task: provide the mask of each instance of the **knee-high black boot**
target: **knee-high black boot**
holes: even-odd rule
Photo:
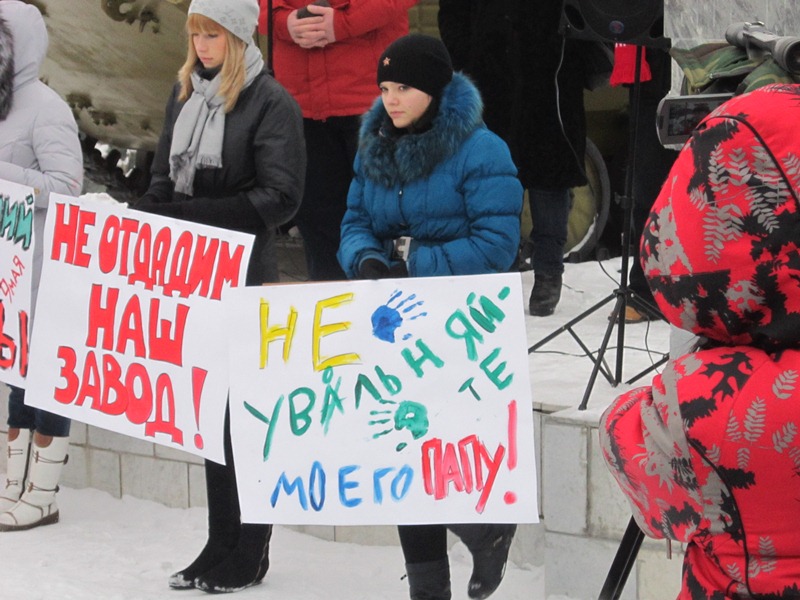
[[[451,590],[449,564],[448,557],[436,560],[418,563],[406,563],[406,570],[409,586],[410,600],[451,600]]]
[[[195,587],[195,579],[205,573],[224,560],[238,544],[241,530],[238,496],[232,459],[227,457],[228,465],[222,465],[206,460],[205,468],[208,508],[208,538],[205,546],[195,560],[186,568],[169,577],[169,586],[174,589],[186,589]]]
[[[441,525],[399,525],[398,530],[400,541],[404,556],[411,600],[451,600],[451,589],[449,565],[447,554],[447,537],[446,528]]]
[[[206,572],[196,578],[194,582],[196,588],[211,593],[222,593],[238,591],[258,583],[264,578],[269,567],[269,544],[272,532],[272,525],[260,524],[246,524],[241,525],[241,531],[237,545],[224,560]]]
[[[234,544],[221,559],[197,575],[194,580],[194,587],[210,593],[234,592],[259,583],[265,576],[269,566],[269,544],[272,532],[272,525],[240,523],[240,509],[229,425],[229,414],[226,410],[225,431],[225,450],[231,502],[235,508],[231,510],[235,515],[237,530],[237,537]]]
[[[487,598],[499,587],[504,575],[510,547],[517,527],[513,524],[458,524],[447,527],[462,540],[469,550],[473,558],[473,570],[468,586],[468,594],[470,598],[481,600]]]

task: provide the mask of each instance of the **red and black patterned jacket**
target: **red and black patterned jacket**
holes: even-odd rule
[[[642,241],[641,260],[659,307],[670,323],[707,339],[697,351],[672,359],[650,387],[636,389],[619,397],[602,416],[600,434],[605,460],[629,500],[637,523],[648,536],[677,540],[686,544],[680,599],[800,598],[800,205],[800,85],[772,85],[732,99],[703,120],[681,152],[651,212]]]

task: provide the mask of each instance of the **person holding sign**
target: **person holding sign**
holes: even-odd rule
[[[16,0],[0,0],[0,179],[32,187],[36,190],[33,213],[34,243],[32,273],[31,307],[35,305],[42,263],[42,238],[50,192],[74,195],[80,194],[83,180],[82,155],[76,122],[67,103],[39,79],[39,70],[48,48],[48,35],[42,15],[36,7]],[[58,522],[59,513],[55,498],[62,467],[66,464],[71,420],[24,404],[25,391],[9,385],[8,446],[7,479],[4,489],[0,491],[0,531],[21,530]]]
[[[355,171],[342,224],[338,259],[349,278],[372,279],[406,275],[418,277],[484,274],[508,271],[514,262],[519,242],[519,223],[523,194],[507,145],[482,122],[482,102],[478,90],[465,75],[453,72],[450,56],[438,38],[413,33],[390,44],[378,61],[377,80],[381,95],[363,118]],[[400,525],[399,530],[412,600],[446,600],[452,598],[445,532],[448,527],[462,539],[473,555],[474,567],[467,591],[471,598],[487,598],[501,583],[516,524],[466,524],[458,525]]]
[[[151,186],[134,207],[153,213],[254,234],[256,239],[247,274],[247,285],[278,281],[277,257],[274,251],[275,228],[293,218],[302,198],[306,159],[300,109],[291,96],[267,73],[260,51],[252,41],[259,13],[258,0],[193,0],[189,7],[186,28],[189,38],[187,59],[167,105],[165,124],[153,162]],[[228,416],[224,424],[226,465],[205,461],[208,508],[208,540],[202,552],[187,568],[170,576],[169,585],[174,589],[198,588],[211,593],[236,591],[260,582],[267,572],[271,525],[241,523]]]

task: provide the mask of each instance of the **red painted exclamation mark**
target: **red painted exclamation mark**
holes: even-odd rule
[[[192,382],[193,402],[196,422],[199,431],[200,405],[203,387],[207,375],[207,371],[193,366],[192,373]],[[199,432],[194,436],[195,445],[199,449],[203,449],[204,445],[203,439]]]
[[[508,406],[508,445],[507,462],[509,470],[515,469],[517,465],[517,458],[518,454],[517,443],[517,428],[518,422],[517,405],[517,401],[511,401]],[[514,504],[517,500],[517,496],[515,492],[509,491],[504,494],[504,500],[506,504]]]

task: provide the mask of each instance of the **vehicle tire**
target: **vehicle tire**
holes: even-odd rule
[[[591,258],[608,220],[611,196],[609,175],[603,158],[599,150],[591,140],[586,138],[585,167],[588,185],[572,188],[572,207],[569,215],[567,240],[565,247],[564,260],[570,262],[581,262]]]

